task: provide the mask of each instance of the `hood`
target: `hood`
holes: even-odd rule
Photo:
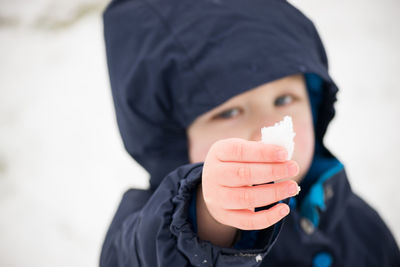
[[[108,68],[118,124],[125,148],[131,156],[150,173],[150,187],[156,188],[166,174],[181,165],[189,163],[186,129],[196,117],[226,101],[231,97],[263,84],[289,75],[301,73],[316,75],[322,79],[320,97],[312,103],[316,138],[317,143],[321,144],[328,125],[333,117],[337,88],[328,73],[328,64],[325,51],[314,24],[298,10],[287,2],[282,0],[255,0],[250,2],[241,0],[117,0],[111,2],[104,13],[104,31]]]

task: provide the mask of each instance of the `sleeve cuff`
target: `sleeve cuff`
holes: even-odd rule
[[[196,197],[194,192],[201,180],[202,164],[199,164],[190,169],[188,173],[184,174],[179,184],[178,194],[172,200],[175,206],[170,227],[172,234],[176,237],[177,247],[190,261],[192,265],[196,266],[207,262],[215,264],[222,263],[229,263],[230,266],[238,266],[252,262],[255,264],[262,260],[268,253],[277,239],[283,223],[282,221],[269,228],[257,231],[241,231],[241,238],[238,240],[233,248],[225,248],[214,245],[207,241],[200,240],[197,235],[196,202]]]

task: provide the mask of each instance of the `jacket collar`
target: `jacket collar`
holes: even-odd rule
[[[327,214],[334,217],[336,216],[335,212],[340,212],[341,209],[337,207],[342,207],[347,198],[347,196],[351,191],[350,186],[347,180],[343,164],[325,149],[324,150],[326,153],[316,153],[311,166],[306,176],[300,184],[302,188],[301,192],[296,198],[292,198],[290,203],[292,208],[297,208],[303,221],[306,221],[310,229],[318,227],[327,220],[323,217]]]

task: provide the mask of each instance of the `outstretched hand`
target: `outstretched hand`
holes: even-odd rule
[[[289,206],[284,203],[279,203],[266,210],[255,212],[255,208],[269,205],[298,194],[299,188],[295,181],[289,180],[277,183],[272,183],[279,180],[296,176],[300,170],[298,164],[292,160],[287,161],[287,151],[282,147],[275,145],[269,145],[254,141],[249,141],[237,138],[219,140],[211,146],[204,163],[202,178],[202,197],[211,216],[219,223],[239,229],[246,230],[256,230],[266,228],[278,222],[290,212]]]

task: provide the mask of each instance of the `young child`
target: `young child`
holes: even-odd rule
[[[150,188],[146,190],[131,189],[125,193],[104,241],[100,262],[102,266],[400,266],[400,252],[389,230],[376,212],[351,191],[343,166],[324,146],[323,137],[334,114],[337,87],[328,74],[327,58],[322,43],[314,26],[301,12],[283,0],[195,0],[114,0],[104,13],[104,26],[108,66],[119,128],[126,148],[130,155],[150,173]],[[260,130],[281,120],[286,115],[292,116],[295,134],[295,150],[291,160],[287,160],[288,151],[276,145],[267,145],[260,142]]]

